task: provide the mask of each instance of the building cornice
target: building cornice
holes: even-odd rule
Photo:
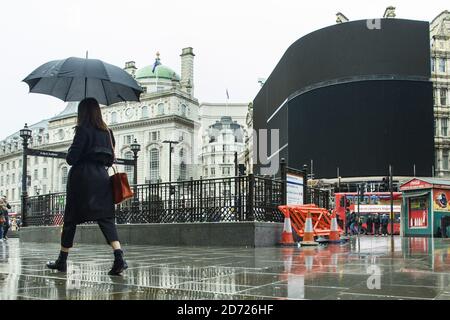
[[[184,125],[190,127],[195,128],[196,125],[198,125],[195,121],[188,119],[182,117],[177,115],[168,115],[154,118],[150,118],[141,120],[132,121],[123,123],[112,124],[108,126],[114,131],[115,130],[135,128],[156,125],[165,124],[173,122]]]

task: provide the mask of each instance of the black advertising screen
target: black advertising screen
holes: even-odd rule
[[[389,162],[395,166],[395,175],[412,175],[414,164],[417,174],[430,176],[434,162],[433,112],[432,89],[430,72],[429,22],[394,19],[380,19],[379,29],[371,29],[366,20],[355,21],[338,24],[315,31],[299,39],[289,47],[254,100],[254,129],[280,129],[280,147],[286,147],[278,154],[287,160],[290,167],[301,168],[304,163],[309,164],[313,159],[315,177],[336,177],[336,167],[340,168],[341,176],[360,176],[385,175]],[[343,140],[350,141],[351,148],[345,147]],[[355,164],[355,158],[364,160]],[[258,161],[254,169],[258,174]],[[269,150],[272,155],[277,150]]]

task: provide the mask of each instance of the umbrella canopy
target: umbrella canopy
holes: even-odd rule
[[[114,103],[126,101],[139,101],[139,97],[143,90],[130,74],[118,67],[96,59],[87,59],[72,57],[62,60],[57,60],[46,63],[39,67],[23,80],[29,85],[30,92],[50,95],[67,102],[74,101],[80,101],[88,97],[94,98],[101,104],[106,105],[110,105]]]

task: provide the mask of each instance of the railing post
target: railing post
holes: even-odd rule
[[[31,132],[28,128],[26,123],[24,128],[21,132],[21,136],[23,140],[22,144],[23,148],[22,161],[22,189],[21,187],[22,195],[22,209],[21,207],[22,215],[22,226],[24,227],[28,226],[27,215],[28,196],[27,189],[27,166],[28,144],[28,140],[31,136]],[[23,135],[22,131],[25,133]]]
[[[249,221],[254,221],[254,216],[253,212],[255,196],[254,195],[255,179],[253,174],[249,174],[248,177],[248,192],[247,209],[246,220]]]
[[[194,194],[194,184],[193,177],[190,177],[189,188],[189,194],[190,192],[189,199],[190,197],[189,202],[190,202],[189,206],[189,210],[191,218],[192,221],[196,221],[193,198]]]
[[[202,221],[204,220],[202,219],[206,218],[201,215],[203,215],[203,183],[202,176],[200,176],[199,183],[199,188],[200,188],[199,192],[200,196],[199,203],[199,215],[203,217],[201,217]]]

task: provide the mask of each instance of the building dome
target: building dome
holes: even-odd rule
[[[180,78],[178,74],[170,68],[166,66],[162,65],[159,65],[155,68],[155,72],[151,71],[153,70],[153,65],[148,65],[150,66],[147,66],[137,70],[136,75],[136,79],[143,79],[154,78],[158,77],[160,79],[167,79],[171,80],[174,79],[178,81],[180,80]]]
[[[161,53],[157,52],[155,61],[153,65],[150,65],[137,70],[135,75],[136,79],[149,79],[153,78],[164,79],[175,80],[180,81],[180,77],[170,68],[161,64],[160,59],[160,54]]]

